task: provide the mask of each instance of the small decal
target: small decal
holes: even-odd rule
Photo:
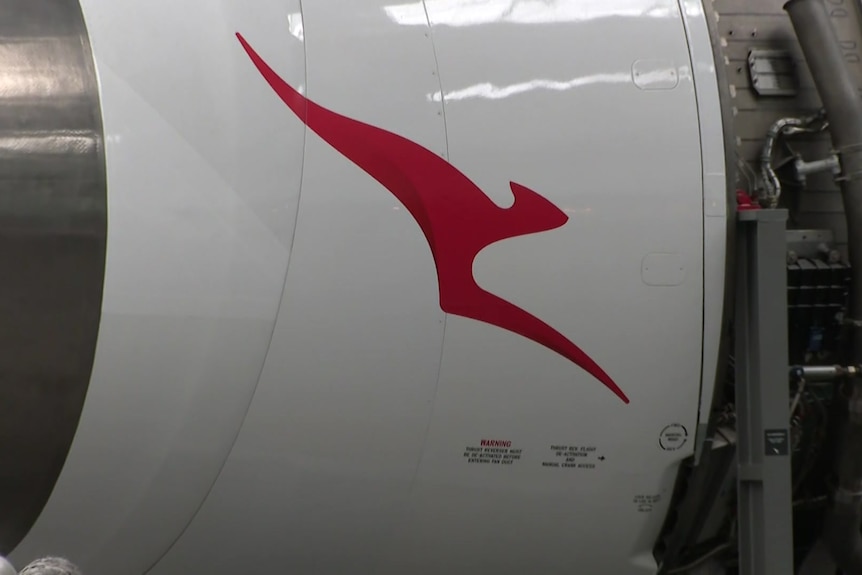
[[[638,512],[645,513],[653,511],[654,507],[661,499],[661,494],[655,494],[653,495],[647,494],[635,495],[633,502],[637,508]]]
[[[789,435],[787,429],[768,429],[764,431],[765,435],[765,455],[770,456],[785,456],[789,454]]]
[[[463,456],[469,464],[511,465],[520,460],[522,456],[522,449],[514,448],[511,440],[488,439],[482,439],[477,446],[468,446],[464,449]]]
[[[664,428],[661,433],[659,439],[659,443],[661,448],[667,451],[675,451],[681,448],[686,444],[688,437],[687,429],[683,425],[677,424],[672,424]]]
[[[550,454],[541,464],[542,467],[549,468],[587,470],[594,470],[604,462],[607,458],[602,454],[600,454],[597,447],[588,445],[566,445],[559,444],[550,446]]]
[[[294,114],[311,130],[391,192],[413,216],[427,239],[437,268],[440,307],[444,312],[493,325],[520,335],[548,348],[573,362],[599,381],[628,405],[629,399],[606,372],[587,354],[554,328],[521,308],[481,288],[474,279],[472,269],[475,257],[488,246],[503,240],[557,229],[567,223],[568,216],[543,196],[520,184],[509,182],[515,201],[510,208],[502,208],[492,202],[476,184],[443,158],[414,142],[380,128],[366,124],[331,111],[306,98],[282,79],[254,50],[238,32],[238,40],[264,79]]]

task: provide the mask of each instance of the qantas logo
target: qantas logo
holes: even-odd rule
[[[472,181],[445,160],[418,144],[390,132],[335,113],[306,98],[280,78],[245,40],[240,33],[238,39],[260,73],[280,98],[302,122],[335,149],[366,172],[392,193],[414,217],[429,243],[437,269],[440,306],[444,312],[487,323],[515,333],[543,345],[573,362],[597,379],[627,404],[628,399],[607,373],[584,352],[555,329],[517,306],[481,288],[472,276],[474,258],[487,246],[505,239],[552,230],[564,225],[569,219],[561,210],[539,194],[514,182],[509,184],[516,200],[510,208],[502,208],[493,203]]]

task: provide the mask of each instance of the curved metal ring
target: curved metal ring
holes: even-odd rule
[[[97,81],[88,36],[78,0],[5,0],[0,25],[0,279],[0,508],[0,554],[9,554],[32,527],[52,492],[76,432],[91,373],[100,320],[107,233],[107,199],[103,132]]]

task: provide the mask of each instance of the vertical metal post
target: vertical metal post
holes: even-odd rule
[[[735,336],[736,340],[736,397],[738,448],[738,523],[740,575],[786,575],[793,572],[792,493],[790,457],[786,267],[786,210],[751,210],[738,213],[737,275]]]

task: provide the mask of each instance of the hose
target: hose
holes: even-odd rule
[[[766,191],[767,205],[770,209],[775,209],[778,205],[782,190],[781,184],[772,162],[773,151],[775,143],[781,135],[786,136],[801,133],[808,133],[822,131],[827,124],[823,124],[819,129],[812,129],[807,127],[822,119],[824,114],[821,112],[805,118],[795,118],[791,117],[778,119],[771,127],[766,137],[764,146],[761,153],[761,174]]]

